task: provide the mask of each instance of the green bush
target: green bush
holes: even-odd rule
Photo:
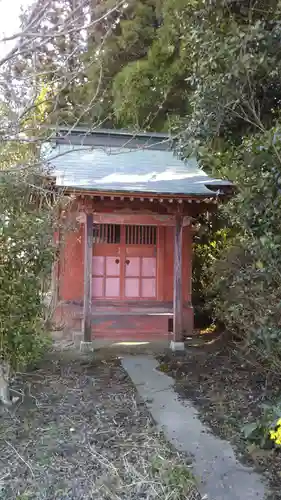
[[[212,213],[202,214],[197,221],[197,229],[194,236],[193,246],[192,281],[192,303],[194,308],[195,318],[195,327],[201,328],[208,326],[213,322],[214,316],[214,292],[211,287],[213,276],[211,271],[214,264],[230,243],[231,233],[226,227],[225,222],[217,211]]]
[[[27,365],[43,353],[47,341],[44,322],[44,288],[50,276],[51,265],[53,257],[52,230],[53,225],[51,204],[47,203],[49,194],[43,190],[41,176],[32,174],[16,173],[12,174],[2,172],[0,187],[0,215],[1,221],[0,232],[0,329],[1,361],[6,363],[14,370]]]
[[[280,141],[276,141],[276,128],[244,140],[240,147],[236,149],[233,159],[236,168],[238,192],[224,208],[224,212],[229,221],[229,225],[237,229],[237,237],[214,264],[212,269],[211,292],[214,298],[213,304],[216,317],[226,325],[228,330],[236,332],[251,346],[258,350],[259,354],[273,366],[278,367],[281,360],[281,220],[281,192],[280,187],[281,171],[280,154],[281,150]]]
[[[262,448],[266,448],[279,447],[281,443],[279,443],[280,436],[279,432],[281,421],[281,402],[277,402],[276,404],[265,404],[261,405],[262,414],[260,418],[255,421],[251,423],[246,424],[243,428],[244,437],[250,442],[256,444]]]

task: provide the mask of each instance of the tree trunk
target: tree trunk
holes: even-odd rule
[[[0,361],[0,402],[5,405],[11,405],[12,403],[10,392],[9,384],[10,378],[10,368],[9,364],[3,361]]]

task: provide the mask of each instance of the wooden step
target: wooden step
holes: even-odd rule
[[[92,334],[93,338],[102,338],[112,340],[125,341],[163,339],[168,338],[172,329],[172,322],[173,316],[170,310],[159,308],[145,308],[141,309],[133,308],[127,311],[121,310],[117,311],[112,309],[105,310],[99,309],[92,310]],[[63,328],[65,332],[82,332],[83,322],[83,311],[82,307],[64,304],[57,308],[56,315],[56,322],[59,328]]]
[[[133,338],[137,338],[144,337],[144,335],[150,336],[164,335],[164,336],[168,335],[170,314],[150,314],[152,313],[146,314],[110,314],[97,314],[92,316],[92,332],[94,337],[117,338],[122,338],[122,340],[129,340]]]

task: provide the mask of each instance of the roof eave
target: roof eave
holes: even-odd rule
[[[219,196],[223,196],[224,194],[221,190],[205,193],[185,193],[163,192],[147,191],[141,192],[143,191],[108,190],[90,189],[86,187],[61,186],[56,185],[57,189],[61,190],[67,193],[79,194],[93,196],[99,196],[110,197],[114,196],[119,197],[124,197],[131,198],[129,197],[142,198],[150,198],[152,197],[156,199],[168,199],[172,197],[176,199],[185,199],[196,198],[200,199],[211,198],[215,198]]]

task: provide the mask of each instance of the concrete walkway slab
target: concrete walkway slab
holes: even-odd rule
[[[252,469],[244,466],[236,459],[233,449],[229,443],[213,435],[209,429],[200,421],[197,410],[188,402],[180,400],[173,387],[174,379],[157,370],[158,362],[150,355],[138,355],[136,356],[125,356],[122,360],[123,366],[135,385],[140,395],[147,405],[153,417],[168,439],[177,449],[193,456],[194,468],[194,473],[199,482],[199,490],[202,495],[207,495],[208,500],[261,500],[265,498],[265,484],[262,477]]]

